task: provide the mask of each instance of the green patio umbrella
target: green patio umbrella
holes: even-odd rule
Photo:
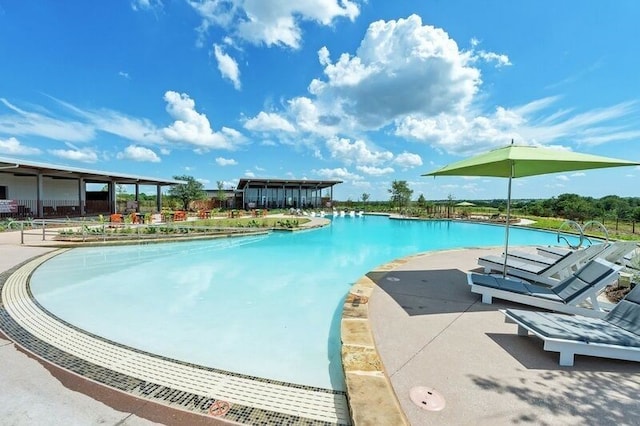
[[[508,248],[511,193],[512,179],[522,177],[569,171],[614,167],[640,165],[638,162],[579,153],[563,150],[540,147],[513,145],[513,141],[509,146],[497,149],[460,161],[450,164],[439,169],[422,175],[426,176],[474,176],[503,177],[508,178],[508,187],[507,208],[505,230],[505,259],[503,271],[503,276],[506,276],[507,263],[506,256]]]

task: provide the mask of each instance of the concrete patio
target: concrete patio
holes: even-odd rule
[[[579,425],[590,424],[636,424],[640,414],[640,364],[578,356],[574,367],[559,367],[557,354],[544,352],[540,341],[532,337],[517,337],[515,325],[506,323],[498,309],[516,305],[505,303],[485,305],[467,288],[465,272],[477,268],[477,256],[502,251],[498,247],[490,249],[472,249],[425,253],[397,261],[391,270],[373,271],[366,275],[376,284],[368,301],[369,323],[378,352],[404,415],[410,425],[555,424]],[[111,425],[176,424],[217,424],[214,419],[192,416],[123,395],[46,365],[18,349],[0,333],[0,381],[4,384],[0,397],[0,416],[4,424],[19,425],[45,424],[76,425],[103,424]],[[26,241],[30,246],[20,245],[19,234],[14,232],[0,233],[0,271],[5,271],[32,257],[51,251],[50,242]],[[426,411],[414,404],[409,397],[410,390],[418,385],[432,388],[444,397],[447,405],[440,411]],[[389,424],[371,418],[366,424]]]

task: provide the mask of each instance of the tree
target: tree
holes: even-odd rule
[[[397,206],[400,212],[409,205],[413,192],[408,186],[407,181],[398,181],[394,180],[392,183],[392,187],[387,191],[392,195],[390,200],[393,205]]]
[[[417,205],[421,208],[425,208],[427,203],[426,204],[426,199],[423,194],[420,194],[420,195],[417,200]]]
[[[222,181],[217,181],[217,193],[216,197],[219,204],[220,209],[223,209],[226,205],[226,201],[227,199],[226,194],[224,190],[224,182]]]
[[[169,195],[176,198],[182,202],[183,208],[184,210],[188,210],[189,204],[192,201],[205,198],[206,194],[203,188],[203,184],[197,181],[191,176],[182,175],[184,176],[173,176],[174,179],[186,182],[187,183],[172,186],[168,192]]]
[[[370,197],[370,194],[366,193],[364,193],[361,195],[361,199],[363,204],[363,209],[365,208],[366,204]]]

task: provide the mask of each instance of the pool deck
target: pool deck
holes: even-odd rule
[[[640,415],[640,363],[577,356],[574,367],[558,367],[558,355],[543,351],[541,342],[534,338],[517,337],[515,325],[506,323],[499,309],[517,305],[507,303],[481,304],[478,296],[471,293],[466,282],[466,271],[476,269],[478,256],[502,251],[497,247],[486,249],[475,248],[425,253],[393,261],[370,272],[357,283],[352,292],[366,287],[368,294],[346,300],[353,318],[359,322],[360,331],[351,328],[352,335],[360,333],[356,340],[369,333],[373,342],[372,349],[381,361],[379,372],[356,361],[350,368],[354,375],[346,379],[362,390],[351,394],[353,415],[359,424],[382,425],[404,423],[414,425],[443,424],[617,424],[635,424]],[[129,396],[89,381],[40,360],[20,349],[0,333],[0,383],[4,384],[0,397],[0,416],[5,424],[20,425],[45,424],[79,425],[220,424],[218,420],[188,413]],[[10,269],[29,259],[52,251],[51,242],[26,241],[28,245],[20,245],[19,232],[0,233],[0,272]],[[440,411],[422,410],[409,399],[411,388],[426,387],[442,395],[447,405]],[[374,377],[379,386],[363,387],[367,377]],[[393,394],[383,384],[389,381]]]

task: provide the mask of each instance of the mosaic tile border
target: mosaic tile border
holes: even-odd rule
[[[23,348],[48,362],[88,379],[134,396],[177,409],[245,424],[276,425],[322,425],[349,424],[351,420],[345,392],[335,391],[280,382],[194,365],[147,353],[91,335],[51,315],[35,301],[28,287],[28,279],[34,269],[41,263],[66,250],[59,250],[26,262],[0,274],[0,328],[6,336]],[[186,385],[175,377],[167,379],[166,369],[182,374],[193,383]],[[150,361],[157,364],[155,372],[151,370],[151,377],[140,377],[138,369],[147,368]],[[218,396],[225,393],[224,386],[235,389],[226,392],[231,398]],[[259,403],[253,401],[251,393],[264,400]],[[215,384],[217,393],[212,391],[207,380]],[[199,389],[195,393],[186,389]]]

